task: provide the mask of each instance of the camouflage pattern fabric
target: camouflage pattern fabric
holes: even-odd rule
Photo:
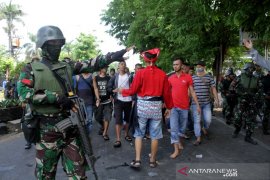
[[[74,136],[70,137],[63,133],[59,132],[53,124],[52,125],[40,126],[40,142],[37,143],[36,148],[37,151],[36,156],[37,165],[36,163],[36,177],[41,180],[46,179],[51,180],[55,179],[57,163],[60,157],[62,158],[63,162],[63,166],[68,175],[70,179],[86,179],[85,174],[85,170],[89,168],[85,159],[78,136]],[[42,89],[35,89],[35,82],[36,78],[32,67],[29,62],[21,71],[19,79],[17,88],[19,96],[20,101],[24,103],[30,103],[37,107],[45,105],[49,107],[58,107],[57,102],[57,93],[53,91],[50,91],[49,85],[48,83],[48,88]],[[91,71],[97,71],[101,67],[106,66],[115,61],[119,61],[124,60],[123,56],[127,51],[124,49],[113,53],[110,53],[105,56],[101,56],[91,60],[88,62],[88,66],[93,70]],[[59,114],[45,113],[41,114],[33,111],[33,115],[41,117],[45,119],[51,117],[65,115],[67,114],[64,111]],[[80,74],[75,64],[74,70],[73,74]],[[42,58],[41,62],[49,61],[46,56]],[[80,63],[77,63],[77,67],[81,67]],[[63,92],[59,94],[65,94]]]
[[[235,113],[234,126],[236,127],[236,131],[240,131],[243,121],[244,121],[246,129],[246,135],[249,136],[254,132],[254,129],[256,124],[255,120],[258,113],[257,104],[256,104],[261,97],[261,91],[260,91],[258,78],[257,78],[253,76],[249,76],[244,72],[242,72],[241,76],[239,76],[233,80],[233,81],[230,86],[231,91],[232,89],[236,91],[238,96],[238,102]],[[248,82],[248,85],[244,83]],[[244,88],[244,87],[248,87],[249,88]]]
[[[254,130],[256,124],[255,119],[256,121],[256,115],[255,108],[256,104],[250,102],[250,99],[241,98],[238,104],[237,105],[235,114],[234,123],[235,127],[240,129],[242,126],[244,121],[247,130],[246,132],[250,134],[251,134],[255,131]]]
[[[226,120],[227,125],[232,123],[232,119],[234,115],[234,110],[236,106],[237,102],[237,97],[235,91],[230,89],[230,85],[232,81],[225,79],[219,84],[218,89],[221,93],[221,95],[223,99],[223,114]]]
[[[83,152],[81,148],[81,143],[79,139],[77,134],[73,132],[63,133],[59,132],[55,126],[49,124],[43,125],[41,123],[40,138],[40,142],[36,144],[36,175],[37,179],[42,180],[54,180],[55,178],[57,167],[57,162],[61,156],[63,167],[69,179],[76,180],[87,179],[85,173],[86,170],[89,170],[89,167],[85,158]]]
[[[51,180],[55,179],[57,164],[60,157],[63,163],[63,167],[67,174],[69,178],[74,180],[81,179],[86,179],[85,172],[89,167],[83,153],[78,135],[74,135],[71,133],[61,133],[54,125],[58,121],[65,118],[63,117],[67,114],[64,111],[59,114],[39,114],[33,111],[34,118],[40,118],[40,141],[36,145],[36,175],[37,179],[42,180],[46,179]],[[25,103],[32,103],[38,105],[49,104],[56,107],[56,102],[57,96],[56,92],[54,92],[47,90],[38,90],[34,89],[34,74],[32,69],[31,64],[27,64],[21,71],[18,83],[18,89],[20,100]],[[52,123],[44,125],[45,120],[47,121],[49,118]]]
[[[30,99],[33,103],[40,104],[51,104],[56,102],[56,94],[57,93],[46,90],[44,90],[44,95],[35,95],[36,92],[35,91],[33,87],[34,85],[34,80],[33,71],[31,65],[32,64],[27,64],[22,70],[20,74],[19,80],[17,85],[17,89],[19,94],[19,98],[21,102],[25,102],[27,103]]]
[[[263,104],[262,111],[264,115],[263,117],[263,121],[262,123],[263,127],[263,131],[266,133],[268,130],[268,126],[270,118],[270,74],[268,71],[268,74],[262,78],[262,82],[261,80],[263,87],[264,97],[262,103],[263,101]]]
[[[270,118],[270,100],[265,100],[262,108],[263,110],[263,120],[262,122],[263,130],[266,131],[268,130],[268,126]]]

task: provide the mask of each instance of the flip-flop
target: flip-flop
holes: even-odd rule
[[[104,135],[103,138],[105,141],[110,140],[109,136],[108,135]]]
[[[125,139],[126,141],[131,142],[132,140],[133,139],[129,136],[126,136]]]
[[[195,146],[199,146],[201,143],[201,141],[197,141],[197,140],[192,144]]]
[[[116,141],[113,146],[116,148],[121,147],[121,141]]]
[[[149,166],[152,168],[158,167],[156,166],[158,165],[156,160],[153,162],[149,161]]]
[[[134,160],[130,163],[130,167],[135,168],[140,168],[141,165],[141,161],[139,160]]]

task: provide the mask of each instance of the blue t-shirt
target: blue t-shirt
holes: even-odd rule
[[[84,80],[83,80],[82,76],[79,76],[78,82],[75,75],[74,77],[73,75],[74,89],[78,92],[76,92],[78,96],[84,100],[86,106],[87,105],[93,105],[94,103],[94,93],[93,86],[92,75],[89,76],[89,77]],[[87,81],[88,83],[84,82]],[[88,85],[89,83],[90,85],[90,86]]]

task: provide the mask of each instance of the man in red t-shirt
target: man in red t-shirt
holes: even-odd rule
[[[171,95],[171,92],[168,80],[165,72],[156,67],[155,63],[158,57],[160,50],[157,48],[142,52],[141,55],[145,61],[147,67],[138,71],[137,71],[133,81],[131,85],[130,89],[116,89],[115,91],[122,93],[123,96],[128,96],[132,95],[137,94],[138,97],[137,102],[137,110],[138,124],[135,128],[135,134],[134,132],[135,142],[135,146],[136,156],[135,160],[131,162],[131,167],[139,168],[141,164],[141,160],[142,138],[144,137],[147,123],[149,120],[149,129],[151,141],[151,154],[150,158],[149,165],[153,168],[157,166],[156,160],[156,156],[158,148],[158,139],[163,138],[162,131],[162,107],[163,103],[162,100],[164,100],[167,109],[165,114],[170,115],[170,110],[173,106]]]
[[[193,88],[193,82],[192,77],[188,74],[185,73],[182,69],[182,59],[178,58],[173,61],[173,68],[175,72],[175,74],[174,74],[169,77],[169,81],[171,88],[172,97],[174,106],[171,112],[170,118],[171,136],[171,142],[174,146],[174,151],[170,156],[171,158],[175,158],[180,154],[180,150],[178,149],[183,149],[183,145],[182,143],[183,139],[185,136],[185,131],[187,123],[188,118],[188,114],[190,103],[189,92],[192,97],[197,105],[197,110],[200,114],[200,107],[198,102],[197,97]]]

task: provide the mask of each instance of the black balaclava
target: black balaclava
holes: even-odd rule
[[[245,72],[250,78],[252,76],[255,69],[255,68],[250,67],[246,69],[245,68]]]
[[[61,46],[61,44],[53,45],[46,42],[42,47],[42,57],[46,57],[49,60],[53,62],[57,62],[59,58],[61,51],[62,44]]]

